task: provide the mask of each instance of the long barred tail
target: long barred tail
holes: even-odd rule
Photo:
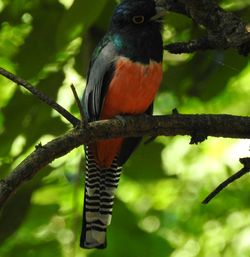
[[[85,147],[86,159],[86,169],[85,192],[84,202],[83,219],[82,231],[81,235],[80,246],[84,248],[106,248],[106,236],[107,226],[111,223],[112,212],[114,200],[114,192],[118,185],[121,172],[121,167],[118,166],[116,158],[113,162],[111,167],[106,169],[100,169],[95,160],[93,155],[88,151],[88,147]]]

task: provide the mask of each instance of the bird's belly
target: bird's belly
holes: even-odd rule
[[[108,119],[117,115],[128,114],[137,114],[144,113],[149,107],[153,101],[159,88],[162,77],[162,64],[152,61],[148,65],[144,65],[137,63],[135,63],[126,58],[120,58],[117,62],[113,78],[109,86],[105,97],[103,103],[100,119]],[[123,140],[121,137],[116,139],[97,141],[95,151],[98,162],[101,167],[110,167],[116,155],[119,153]]]
[[[122,114],[139,114],[145,112],[153,101],[157,92],[159,88],[162,77],[162,64],[152,61],[147,65],[142,64],[133,62],[126,58],[122,57],[117,62],[116,67],[113,78],[108,88],[107,93],[104,99],[101,114],[101,119],[111,118],[117,115]]]

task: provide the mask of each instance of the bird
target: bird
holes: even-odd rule
[[[107,32],[94,51],[91,58],[87,77],[87,81],[82,100],[83,109],[88,122],[114,118],[126,115],[153,114],[153,102],[160,85],[163,73],[162,66],[163,52],[162,27],[165,12],[163,8],[158,6],[154,0],[123,0],[115,9]],[[80,247],[89,249],[93,248],[102,249],[107,248],[107,241],[106,237],[107,229],[111,222],[115,191],[117,187],[121,173],[122,166],[128,159],[142,139],[138,138],[120,138],[101,140],[84,146],[86,164],[85,185],[82,230],[80,240]]]

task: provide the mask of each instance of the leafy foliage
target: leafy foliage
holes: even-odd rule
[[[13,196],[0,215],[0,256],[5,257],[20,256],[24,257],[41,256],[92,256],[134,256],[167,256],[176,257],[211,256],[250,256],[249,238],[250,234],[249,193],[249,182],[243,179],[231,186],[206,207],[199,203],[216,185],[239,168],[238,158],[249,154],[249,140],[210,139],[198,146],[190,146],[188,138],[179,137],[171,138],[159,137],[152,143],[141,146],[125,166],[117,197],[112,224],[108,234],[108,248],[103,251],[89,251],[80,249],[78,245],[81,222],[83,182],[83,149],[78,149],[53,163]],[[84,88],[87,68],[91,52],[106,30],[113,8],[116,4],[116,0],[83,1],[78,0],[0,0],[1,25],[0,30],[0,66],[9,69],[33,83],[40,89],[77,115],[77,110],[69,86],[73,82],[81,94]],[[155,104],[155,113],[160,114],[170,113],[174,107],[183,113],[228,113],[242,115],[249,115],[250,79],[250,66],[249,59],[239,56],[235,51],[217,51],[190,54],[176,55],[164,53],[164,80]],[[0,176],[4,177],[33,150],[36,143],[44,143],[68,130],[70,126],[53,111],[26,92],[0,76]],[[188,18],[175,14],[168,14],[164,31],[164,39],[165,43],[195,38],[202,34],[202,30],[193,24]],[[237,1],[225,0],[220,2],[223,7],[236,12],[249,23],[250,0]]]

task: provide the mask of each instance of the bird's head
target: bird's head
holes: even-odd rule
[[[111,28],[118,30],[141,30],[141,28],[147,28],[153,26],[160,29],[162,21],[163,21],[163,17],[165,13],[164,8],[157,6],[155,0],[123,0],[117,7],[112,18],[111,24]]]

